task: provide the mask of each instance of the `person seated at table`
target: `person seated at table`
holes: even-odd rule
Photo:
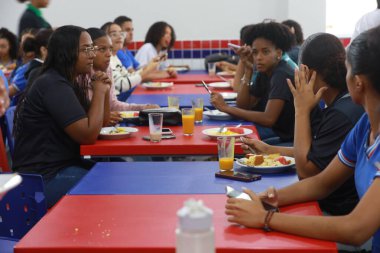
[[[302,44],[304,41],[303,33],[301,25],[297,22],[289,19],[282,22],[282,24],[283,24],[289,28],[291,32],[294,36],[294,40],[293,40],[291,49],[287,52],[287,53],[292,60],[293,61],[296,63],[298,63],[298,59],[300,48]]]
[[[219,110],[227,113],[235,117],[254,122],[257,126],[260,137],[265,141],[272,141],[268,138],[276,137],[276,143],[280,138],[280,142],[290,142],[293,140],[294,128],[294,112],[293,97],[286,81],[287,78],[293,80],[294,72],[292,68],[282,59],[283,53],[290,48],[292,36],[288,28],[278,23],[273,22],[269,23],[260,23],[249,27],[247,31],[247,41],[252,41],[251,47],[247,46],[242,47],[238,51],[245,51],[241,56],[241,61],[245,63],[245,71],[243,83],[240,85],[237,100],[237,107],[230,106],[226,104],[220,93],[213,92],[211,96],[211,103]],[[251,77],[254,73],[253,62],[257,71],[255,77]],[[253,79],[252,83],[249,81]]]
[[[120,98],[120,94],[130,91],[137,85],[144,81],[148,81],[152,79],[152,73],[156,72],[156,67],[157,69],[159,63],[157,58],[151,62],[144,68],[139,71],[133,72],[129,72],[123,65],[117,55],[117,52],[122,49],[125,36],[125,32],[122,32],[121,27],[115,23],[111,23],[106,27],[105,31],[111,39],[112,43],[112,54],[110,64],[112,71],[112,75],[115,83],[116,95]],[[121,100],[125,101],[130,94],[124,94],[124,98]]]
[[[228,221],[249,227],[269,229],[286,233],[302,236],[354,245],[360,245],[373,236],[372,247],[372,252],[380,252],[380,200],[378,196],[380,189],[380,167],[379,163],[380,155],[380,115],[379,111],[380,99],[380,61],[378,55],[380,55],[380,26],[359,35],[348,48],[346,61],[347,71],[346,79],[349,92],[354,102],[363,106],[366,112],[345,139],[338,153],[328,166],[320,173],[279,190],[272,188],[258,195],[249,190],[245,190],[251,197],[252,201],[240,199],[228,199],[225,212],[229,216]],[[280,212],[276,213],[264,210],[261,200],[269,202],[273,205],[284,206],[298,203],[323,199],[349,179],[354,174],[356,189],[360,199],[356,207],[349,214],[340,216],[311,216],[289,215]],[[311,85],[306,77],[302,77],[295,90],[304,89]]]
[[[27,87],[24,98],[20,101],[15,111],[14,128],[15,146],[13,164],[13,170],[22,173],[35,173],[43,175],[47,202],[49,207],[53,206],[61,197],[85,175],[90,166],[81,159],[79,152],[79,144],[91,144],[95,142],[102,127],[104,118],[108,112],[104,111],[105,103],[109,103],[106,97],[109,92],[111,81],[105,73],[97,72],[92,83],[94,93],[90,104],[85,88],[78,85],[75,81],[77,75],[91,73],[95,52],[91,38],[85,29],[75,26],[62,26],[53,33],[48,43],[48,53],[41,74],[31,86]]]
[[[0,70],[2,70],[3,71],[5,75],[9,76],[10,73],[16,68],[17,54],[18,52],[17,39],[16,35],[11,32],[7,29],[5,28],[1,28],[0,31]]]
[[[112,54],[112,44],[110,39],[104,31],[100,29],[96,28],[90,28],[86,30],[90,35],[94,45],[97,47],[97,51],[96,55],[94,59],[93,68],[93,72],[99,71],[107,73],[112,82],[112,71],[109,65]],[[110,90],[110,107],[111,113],[110,118],[110,124],[112,125],[120,122],[122,119],[117,111],[139,111],[145,109],[155,108],[159,108],[159,106],[154,104],[131,104],[117,100],[114,87],[113,81]],[[88,89],[89,95],[90,100],[93,95],[93,91],[91,85]],[[89,77],[87,81],[91,80]],[[87,84],[91,84],[88,81]]]
[[[319,33],[309,37],[301,48],[300,55],[300,63],[306,65],[301,65],[300,71],[296,71],[295,78],[296,89],[291,89],[294,98],[295,112],[295,134],[293,147],[272,146],[258,140],[244,139],[246,143],[258,153],[269,154],[279,153],[286,156],[295,157],[297,174],[301,180],[315,175],[323,171],[335,156],[346,136],[365,111],[361,106],[354,104],[348,93],[346,82],[345,50],[339,39],[333,35],[325,33]],[[354,184],[354,177],[349,180],[325,199],[319,201],[322,210],[334,215],[348,214],[356,206],[358,199]],[[304,77],[309,81],[310,86],[301,86]],[[319,106],[320,99],[328,106],[322,110]],[[249,149],[244,145],[244,150],[249,153]]]
[[[176,77],[177,74],[175,70],[171,69],[169,64],[167,61],[168,52],[174,45],[176,38],[175,32],[172,26],[162,20],[153,24],[149,29],[145,37],[144,45],[139,49],[135,57],[142,67],[146,65],[153,59],[159,57],[161,63],[159,67],[160,72],[162,76],[161,78]]]

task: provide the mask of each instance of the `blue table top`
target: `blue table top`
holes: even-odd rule
[[[261,180],[252,182],[242,182],[219,178],[215,178],[214,174],[218,171],[218,162],[107,162],[103,163],[97,163],[91,170],[68,194],[73,195],[99,195],[104,194],[108,195],[117,194],[224,194],[226,184],[240,190],[242,186],[249,188],[256,192],[261,192],[271,186],[281,188],[298,181],[297,176],[293,170],[279,174],[263,174]]]
[[[145,104],[157,104],[161,106],[162,107],[167,107],[168,105],[168,98],[167,100],[168,95],[166,94],[152,94],[136,95],[132,94],[127,100],[128,103]],[[175,96],[179,97],[180,105],[181,109],[183,107],[192,107],[192,100],[198,98],[203,98],[205,107],[213,108],[213,107],[210,102],[210,95],[208,94],[175,94]]]

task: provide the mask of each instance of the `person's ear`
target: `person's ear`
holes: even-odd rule
[[[283,54],[281,49],[276,49],[276,58],[279,62],[280,59],[281,61],[282,55]]]
[[[365,77],[366,76],[361,75],[354,75],[354,86],[355,90],[360,92],[364,90],[366,83],[367,85],[367,81]]]

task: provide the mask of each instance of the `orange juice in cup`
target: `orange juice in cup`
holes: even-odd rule
[[[223,158],[219,158],[219,166],[220,170],[233,170],[233,166],[234,158],[226,157],[221,157]]]
[[[223,137],[219,137],[217,138],[219,165],[219,169],[223,171],[228,170],[233,170],[234,156],[235,138],[233,137],[229,137],[225,136]]]
[[[189,136],[193,135],[194,131],[194,127],[195,117],[194,110],[191,108],[183,108],[182,111],[182,123],[183,131],[184,135]]]
[[[194,110],[195,114],[195,123],[201,123],[203,119],[203,98],[198,98],[193,100],[192,101],[192,106]]]

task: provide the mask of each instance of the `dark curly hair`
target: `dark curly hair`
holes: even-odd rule
[[[346,78],[346,74],[347,72],[345,64],[346,53],[341,41],[334,35],[326,33],[318,33],[308,37],[301,47],[299,57],[299,64],[307,65],[309,68],[317,72],[321,76],[323,81],[327,83],[329,87],[335,88],[341,91],[347,91]]]
[[[295,33],[294,34],[296,39],[296,43],[297,45],[301,45],[304,41],[304,37],[303,32],[301,26],[298,22],[289,19],[282,22],[282,24],[283,24],[290,28],[294,28]]]
[[[351,67],[351,74],[354,75],[360,75],[358,74],[366,75],[372,83],[373,86],[380,95],[380,66],[379,62],[380,56],[380,40],[377,38],[380,38],[380,26],[374,28],[362,33],[357,37],[353,40],[348,48],[347,55],[347,61]]]
[[[246,33],[246,38],[247,44],[251,45],[255,40],[259,38],[263,38],[272,42],[275,46],[275,47],[280,49],[284,52],[288,51],[291,47],[293,38],[289,28],[282,24],[275,22],[271,22],[267,23],[259,23],[251,26],[247,28]]]
[[[119,17],[115,18],[114,23],[118,24],[118,25],[122,26],[123,23],[128,22],[132,22],[132,19],[126,16],[117,16]]]
[[[17,36],[11,32],[6,28],[1,28],[0,31],[0,39],[5,39],[8,41],[9,45],[9,54],[11,59],[17,59],[18,49],[18,43]]]
[[[153,24],[149,29],[146,35],[145,39],[145,43],[150,43],[154,45],[155,47],[159,44],[160,40],[165,34],[165,30],[168,26],[170,28],[172,33],[171,36],[172,38],[169,45],[168,50],[173,47],[175,42],[176,38],[175,32],[172,26],[167,23],[163,21],[161,21]]]

